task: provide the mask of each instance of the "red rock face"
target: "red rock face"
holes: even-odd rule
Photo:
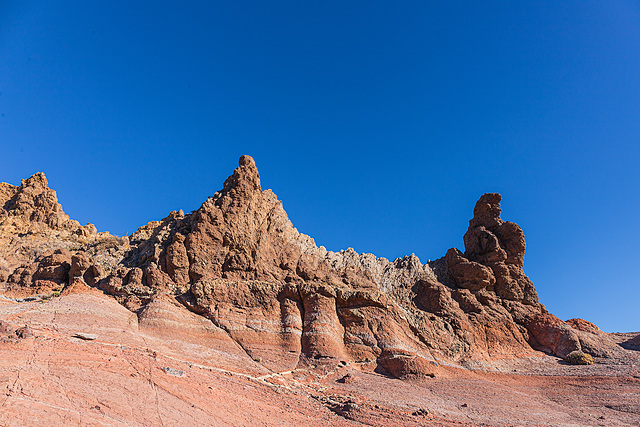
[[[312,239],[294,229],[278,198],[269,190],[261,190],[259,173],[251,156],[241,156],[238,167],[217,192],[192,213],[172,212],[167,218],[144,225],[128,239],[99,234],[75,245],[81,249],[51,251],[30,258],[20,268],[5,261],[6,295],[24,296],[91,286],[113,296],[128,309],[150,319],[151,314],[168,310],[166,296],[173,296],[193,313],[211,322],[218,343],[223,335],[254,361],[273,371],[284,371],[313,364],[340,361],[361,363],[369,369],[401,378],[416,378],[434,375],[441,362],[478,363],[544,351],[563,357],[574,349],[589,350],[592,354],[605,355],[613,349],[597,331],[575,323],[567,324],[547,313],[523,268],[526,244],[520,226],[501,220],[500,194],[487,193],[478,200],[464,240],[464,253],[452,247],[443,258],[423,265],[414,255],[392,261],[348,250],[336,253],[317,247]],[[0,219],[21,218],[24,224],[41,224],[45,231],[41,242],[58,242],[51,232],[65,226],[76,236],[83,236],[83,228],[67,219],[41,173],[15,187],[2,184],[0,195],[5,202]],[[9,237],[13,229],[0,229]]]
[[[495,291],[497,295],[505,299],[521,302],[530,305],[538,304],[538,296],[532,283],[522,270],[526,246],[523,232],[517,224],[510,222],[504,222],[500,217],[501,210],[500,206],[501,196],[497,193],[487,193],[482,196],[476,204],[474,211],[474,217],[470,222],[469,228],[464,237],[465,249],[465,256],[469,261],[478,263],[491,269],[495,278]]]
[[[39,172],[22,182],[19,187],[14,187],[4,183],[0,193],[0,204],[4,205],[0,212],[0,221],[3,225],[10,224],[12,219],[17,225],[22,222],[28,225],[35,223],[42,223],[55,230],[69,230],[81,235],[89,236],[96,233],[95,225],[89,224],[82,228],[77,221],[70,220],[58,202],[56,192],[48,187],[48,181],[43,173]]]
[[[590,322],[583,319],[578,318],[574,318],[566,321],[566,323],[574,329],[581,331],[590,333],[596,335],[601,335],[604,333],[596,325]]]

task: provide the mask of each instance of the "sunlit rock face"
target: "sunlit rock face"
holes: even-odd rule
[[[211,327],[198,329],[198,335],[211,331],[211,341],[237,348],[269,370],[281,371],[311,364],[354,361],[379,372],[401,378],[433,376],[441,363],[484,364],[499,358],[525,356],[540,350],[561,356],[580,349],[605,356],[611,348],[605,338],[594,329],[575,327],[549,314],[539,302],[534,286],[524,272],[525,239],[520,226],[501,219],[500,194],[488,192],[479,198],[464,238],[465,250],[450,249],[444,257],[424,265],[413,255],[391,261],[349,250],[334,253],[316,245],[313,239],[296,231],[273,191],[261,189],[259,172],[252,157],[242,156],[236,169],[219,190],[192,213],[172,212],[161,221],[152,221],[127,238],[118,238],[105,233],[97,233],[92,225],[82,227],[63,212],[43,173],[38,173],[15,187],[5,183],[0,185],[0,239],[10,244],[0,258],[0,278],[5,296],[21,298],[65,292],[86,287],[98,289],[116,298],[125,307],[141,315],[149,328],[174,327],[193,318],[175,311],[183,310],[211,322]],[[172,319],[162,320],[159,315],[170,307]]]

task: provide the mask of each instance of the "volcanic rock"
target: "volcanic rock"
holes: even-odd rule
[[[98,335],[96,334],[92,334],[80,332],[78,332],[74,334],[74,337],[89,341],[94,340],[98,338]]]
[[[121,261],[124,248],[120,239],[105,232],[99,234],[93,224],[82,226],[65,214],[57,200],[56,192],[49,188],[45,175],[40,172],[23,181],[19,187],[0,182],[0,282],[8,282],[5,286],[5,295],[15,297],[29,297],[37,295],[49,295],[62,289],[70,279],[77,278],[75,271],[70,273],[72,261],[71,257],[79,248],[101,268],[110,270]]]
[[[527,327],[531,335],[531,341],[536,348],[555,354],[560,357],[564,358],[571,352],[581,349],[580,342],[577,334],[570,326],[551,314],[547,313],[541,313],[533,316],[528,323]]]
[[[640,347],[640,334],[638,334],[638,335],[626,341],[626,344],[632,346],[636,346]]]
[[[445,259],[449,268],[450,274],[453,281],[457,286],[474,291],[477,291],[495,285],[496,280],[491,269],[479,263],[467,260],[456,248],[452,248],[447,251]]]
[[[17,329],[16,329],[15,333],[18,338],[23,339],[29,338],[34,336],[33,330],[27,325],[24,326]]]
[[[501,209],[500,205],[501,195],[497,193],[486,193],[478,201],[474,209],[474,217],[469,223],[469,230],[464,234],[465,256],[468,260],[477,262],[491,269],[495,278],[495,292],[502,298],[536,306],[538,302],[538,296],[532,283],[522,270],[526,246],[523,232],[517,224],[503,221],[500,217]]]
[[[273,191],[262,189],[254,159],[242,155],[237,168],[218,191],[191,214],[175,211],[160,221],[152,221],[127,238],[115,237],[68,219],[42,173],[36,174],[18,186],[0,185],[0,239],[11,243],[10,252],[23,254],[1,256],[0,271],[6,278],[5,296],[48,295],[63,290],[64,295],[90,287],[100,289],[137,314],[145,328],[208,336],[207,344],[234,357],[243,357],[275,372],[321,363],[356,362],[369,369],[398,378],[424,378],[436,375],[442,363],[474,364],[531,355],[541,350],[562,357],[577,349],[598,356],[608,356],[615,348],[598,329],[577,321],[566,323],[547,312],[523,269],[526,245],[521,227],[501,219],[501,195],[487,192],[477,202],[464,239],[465,252],[452,247],[444,257],[424,265],[414,254],[391,261],[351,250],[332,253],[295,229]],[[37,239],[26,240],[18,233],[38,229]],[[186,307],[193,317],[178,313]]]
[[[29,226],[34,223],[42,223],[55,230],[68,230],[80,235],[88,236],[97,234],[95,227],[91,224],[81,227],[77,221],[69,219],[58,202],[56,192],[49,188],[47,179],[41,171],[22,181],[18,188],[2,182],[0,192],[0,204],[2,208],[0,212],[0,222],[4,225],[11,224],[19,228],[23,225]]]
[[[576,330],[585,332],[596,335],[601,335],[605,333],[594,324],[590,322],[583,319],[578,318],[574,318],[566,321],[567,324]]]

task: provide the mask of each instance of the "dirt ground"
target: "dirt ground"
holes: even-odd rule
[[[189,425],[240,426],[392,426],[490,426],[595,426],[640,425],[640,348],[624,344],[638,334],[611,334],[625,350],[619,358],[597,359],[592,366],[573,366],[546,355],[524,359],[496,362],[492,369],[470,370],[443,366],[434,378],[410,381],[394,379],[369,371],[366,366],[346,363],[330,364],[283,372],[270,372],[223,337],[207,338],[202,320],[188,317],[173,325],[149,327],[139,323],[137,317],[112,299],[96,291],[59,297],[46,302],[17,303],[0,299],[0,319],[16,327],[29,325],[33,336],[20,339],[4,338],[0,341],[0,426],[70,425],[111,426]],[[95,339],[87,340],[76,337],[76,333],[95,334]]]

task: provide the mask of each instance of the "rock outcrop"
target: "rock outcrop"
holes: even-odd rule
[[[413,255],[391,261],[350,250],[334,253],[316,245],[313,239],[295,230],[275,193],[261,188],[259,173],[251,156],[241,156],[238,167],[215,194],[193,213],[171,212],[164,220],[151,222],[127,238],[116,238],[68,219],[42,174],[37,174],[17,187],[2,183],[0,194],[4,207],[0,214],[1,238],[14,239],[19,233],[7,227],[8,222],[23,230],[37,224],[42,231],[39,245],[50,250],[22,256],[22,266],[5,254],[5,295],[23,296],[70,290],[77,286],[95,287],[112,296],[143,319],[177,302],[211,322],[217,337],[223,332],[252,359],[271,371],[284,371],[300,366],[335,361],[356,361],[371,369],[400,378],[434,376],[441,363],[487,364],[496,359],[532,355],[537,349],[562,357],[577,349],[602,357],[611,351],[605,336],[577,321],[566,323],[548,313],[540,303],[533,284],[523,271],[526,244],[520,226],[501,220],[500,194],[486,193],[478,201],[464,238],[465,252],[451,248],[444,257],[424,265]]]
[[[5,183],[0,183],[0,204],[2,208],[0,212],[0,224],[4,226],[12,225],[18,230],[32,229],[39,224],[43,224],[53,230],[67,230],[79,235],[86,236],[94,235],[98,232],[93,224],[82,226],[76,221],[71,219],[66,215],[58,202],[56,192],[49,188],[47,180],[43,172],[39,172],[22,181],[20,186],[15,187]]]
[[[80,273],[77,269],[83,269],[81,275],[88,271],[85,279],[95,285],[92,279],[101,275],[104,270],[111,271],[121,260],[123,255],[128,248],[127,239],[115,237],[106,232],[98,233],[95,226],[89,223],[82,227],[78,221],[70,219],[58,202],[56,192],[49,188],[47,179],[43,173],[38,172],[17,186],[0,182],[0,277],[1,289],[5,295],[15,297],[27,297],[35,295],[50,295],[61,290]]]

